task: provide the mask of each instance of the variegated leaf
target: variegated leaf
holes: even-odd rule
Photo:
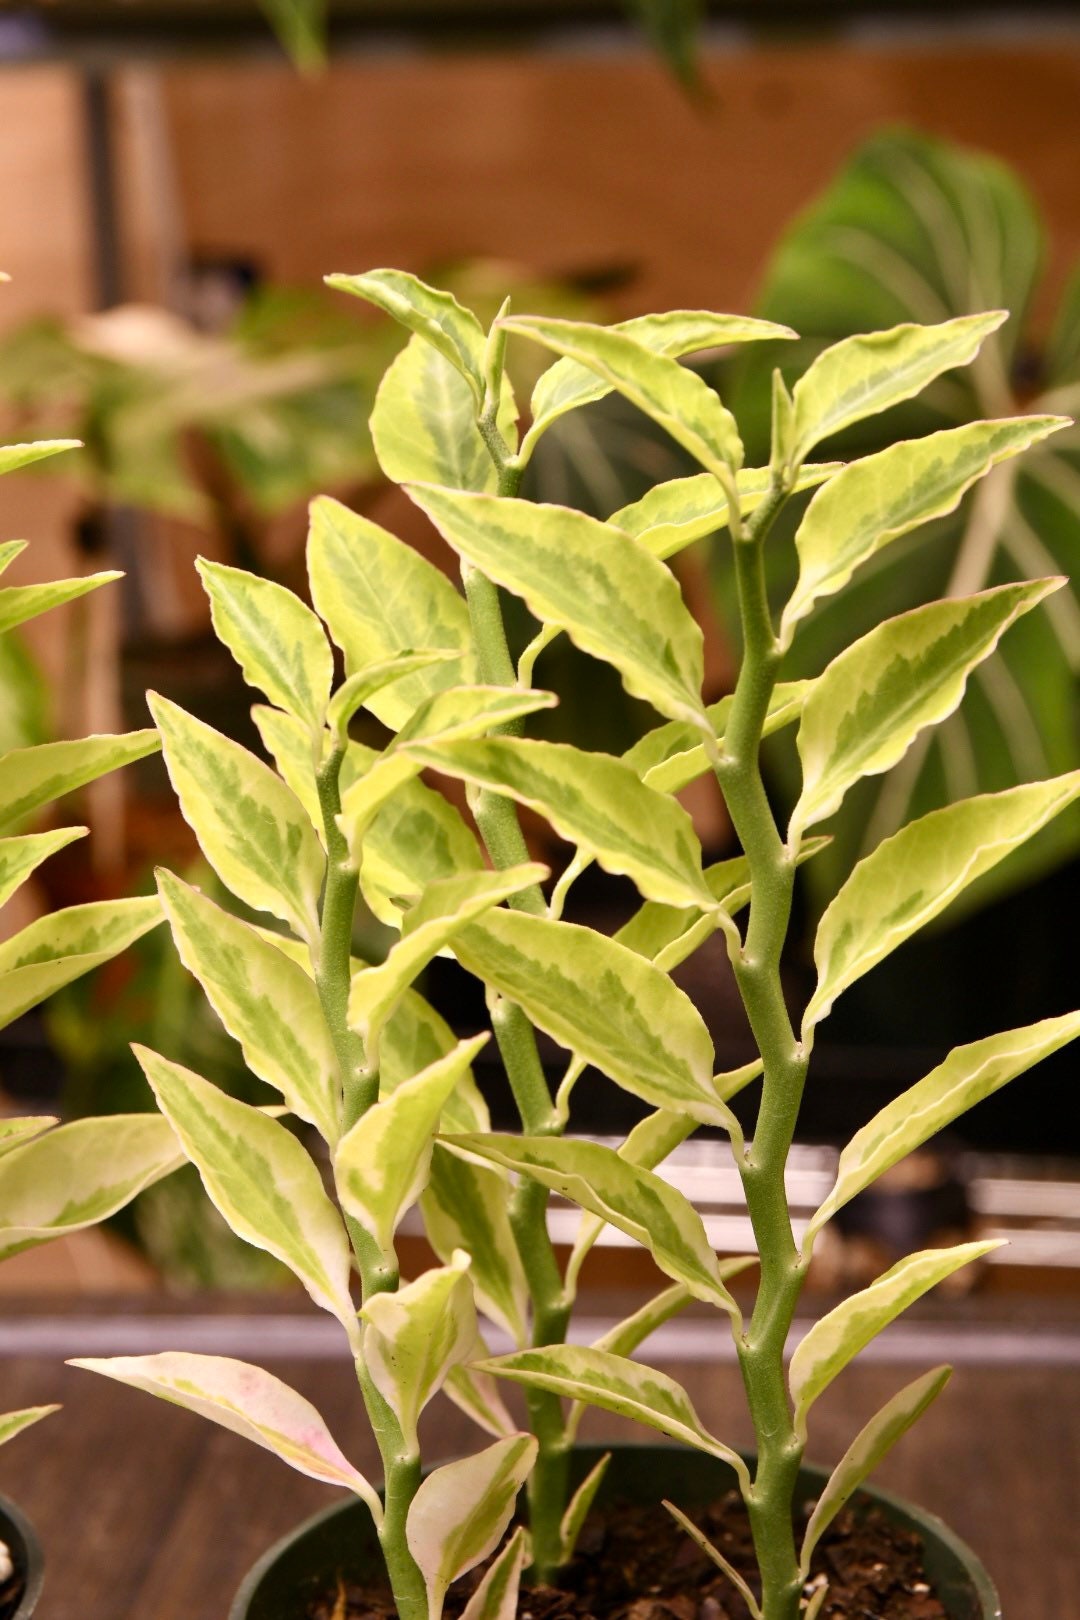
[[[671,721],[648,732],[624,754],[623,758],[648,785],[660,792],[675,793],[712,768],[697,726],[681,721]],[[796,720],[813,685],[811,681],[778,683],[770,698],[763,734],[767,736]],[[733,700],[729,695],[706,708],[706,719],[718,742],[722,742]]]
[[[253,1072],[280,1092],[290,1111],[314,1125],[327,1142],[336,1143],[340,1128],[341,1084],[336,1055],[324,1019],[318,993],[310,976],[257,932],[169,872],[158,869],[158,888],[181,960],[199,981],[227,1031],[241,1044],[245,1061]]]
[[[37,834],[0,839],[0,906],[4,905],[32,872],[48,857],[73,842],[87,835],[88,829],[84,827],[70,827]]]
[[[713,1047],[703,1020],[691,1001],[663,972],[637,953],[586,927],[518,912],[499,911],[459,932],[453,940],[453,951],[465,968],[524,1009],[532,1022],[578,1056],[594,1064],[626,1090],[658,1107],[679,1110],[702,1123],[729,1126],[731,1115],[712,1080]]]
[[[89,903],[46,915],[0,944],[0,1028],[5,1026],[58,989],[108,961],[160,924],[163,918],[159,902],[154,898]]]
[[[701,1218],[686,1198],[654,1174],[629,1163],[608,1146],[582,1139],[492,1134],[463,1134],[446,1139],[447,1144],[531,1177],[624,1232],[648,1249],[660,1269],[675,1280],[684,1283],[694,1296],[736,1315],[737,1306],[723,1283],[717,1258],[708,1242]]]
[[[427,1181],[434,1138],[442,1112],[454,1088],[488,1038],[483,1034],[458,1044],[452,1052],[400,1084],[366,1111],[339,1142],[333,1158],[336,1188],[343,1209],[370,1233],[385,1257],[392,1259],[394,1234],[404,1213],[416,1200]]]
[[[1001,1033],[955,1048],[942,1063],[878,1112],[847,1144],[840,1155],[834,1187],[808,1223],[805,1239],[807,1253],[816,1233],[841,1208],[895,1164],[973,1106],[1080,1034],[1080,1011]]]
[[[482,1363],[482,1369],[503,1378],[601,1408],[636,1421],[731,1464],[742,1479],[747,1477],[746,1466],[734,1451],[710,1434],[704,1427],[683,1387],[668,1375],[610,1351],[575,1345],[555,1345],[516,1352]]]
[[[376,662],[348,677],[335,693],[329,705],[327,716],[328,723],[342,739],[346,738],[349,723],[359,708],[367,705],[387,687],[410,675],[441,663],[459,661],[459,654],[451,650],[434,649],[403,653]]]
[[[540,621],[563,628],[582,650],[616,667],[629,693],[647,700],[667,716],[702,724],[703,639],[669,570],[634,541],[603,523],[567,508],[411,484],[408,492],[465,562],[521,597]]]
[[[795,1427],[805,1439],[807,1413],[812,1404],[851,1360],[884,1328],[916,1300],[961,1267],[1002,1246],[997,1241],[981,1241],[917,1252],[904,1258],[867,1287],[850,1296],[812,1325],[793,1353],[789,1371],[789,1387],[795,1410]]]
[[[58,1237],[98,1224],[123,1208],[134,1196],[183,1164],[184,1154],[167,1119],[148,1113],[83,1119],[70,1122],[19,1145],[0,1158],[0,1259]]]
[[[932,602],[885,621],[839,654],[814,683],[804,702],[797,739],[804,784],[790,823],[789,841],[796,846],[803,830],[833,815],[849,788],[863,776],[883,774],[902,758],[921,730],[946,718],[962,700],[970,672],[995,649],[999,640],[1012,623],[1065,583],[1058,578],[1000,586],[971,596]]]
[[[450,744],[437,743],[420,754],[425,764],[480,787],[513,798],[546,817],[560,837],[576,845],[609,872],[632,878],[644,897],[677,906],[710,909],[713,903],[702,873],[700,845],[688,814],[674,800],[645,786],[630,766],[606,754],[592,754],[567,745],[509,738],[490,738]]]
[[[817,601],[842,589],[861,565],[889,543],[922,524],[953,513],[966,491],[993,466],[1018,454],[1058,429],[1063,420],[1053,416],[974,422],[898,444],[849,464],[813,498],[795,535],[800,570],[796,589],[783,611],[780,638],[784,647],[790,644],[796,624],[810,612]]]
[[[73,1359],[68,1363],[103,1375],[186,1408],[267,1449],[296,1470],[319,1481],[351,1490],[367,1504],[378,1527],[382,1522],[382,1506],[376,1491],[342,1454],[317,1410],[295,1391],[264,1369],[230,1358],[181,1352],[168,1352],[147,1356]]]
[[[438,1257],[448,1264],[455,1250],[462,1249],[472,1257],[471,1282],[480,1310],[507,1332],[515,1343],[522,1344],[527,1340],[528,1288],[509,1218],[509,1189],[506,1174],[463,1157],[436,1143],[431,1162],[430,1180],[420,1199],[426,1234]]]
[[[227,888],[254,910],[266,911],[288,923],[304,938],[315,939],[318,933],[318,904],[326,862],[307,813],[286,784],[253,754],[157,694],[148,694],[148,702],[161,731],[166,763],[184,815],[209,862]]]
[[[429,883],[417,904],[405,915],[402,935],[382,964],[360,970],[351,980],[348,1015],[351,1026],[360,1031],[368,1048],[370,1062],[382,1027],[405,990],[437,953],[469,922],[511,895],[542,881],[548,875],[546,868],[532,863],[498,872],[481,872]]]
[[[456,1037],[448,1024],[417,991],[409,989],[405,992],[383,1030],[380,1042],[380,1094],[390,1094],[403,1082],[454,1050],[457,1045]],[[477,1086],[470,1065],[460,1071],[454,1090],[443,1107],[444,1128],[451,1130],[486,1130],[490,1123],[488,1108]]]
[[[973,360],[985,338],[1007,319],[1007,311],[964,316],[935,325],[902,324],[890,329],[844,339],[821,352],[794,386],[794,462],[801,462],[815,445],[848,426],[915,396],[940,374]]]
[[[611,1453],[605,1453],[593,1467],[572,1495],[560,1522],[559,1538],[560,1544],[560,1564],[567,1564],[573,1557],[580,1534],[611,1460]]]
[[[730,1561],[708,1538],[692,1520],[670,1501],[665,1500],[663,1505],[679,1525],[709,1559],[728,1576],[742,1596],[752,1620],[763,1620],[762,1611],[752,1590],[744,1578]],[[800,1620],[809,1620],[809,1604],[802,1612]]]
[[[727,497],[712,473],[699,473],[657,484],[640,499],[614,512],[607,521],[622,532],[628,533],[655,556],[666,560],[693,543],[726,528],[729,518]],[[753,512],[769,492],[773,474],[769,468],[740,469],[736,480],[741,514],[744,518]],[[800,470],[792,492],[813,488],[831,478],[844,466],[841,462],[804,465]]]
[[[248,684],[264,692],[271,702],[303,722],[316,735],[322,732],[333,676],[333,658],[323,627],[315,614],[295,594],[275,582],[242,570],[200,558],[196,563],[211,604],[212,621],[216,634],[237,660]]]
[[[949,1380],[952,1370],[950,1366],[939,1366],[911,1382],[889,1401],[862,1429],[837,1465],[816,1502],[805,1532],[800,1554],[800,1572],[805,1580],[808,1574],[813,1553],[821,1537],[850,1498],[895,1444],[940,1394]]]
[[[579,339],[590,331],[604,331],[622,335],[654,354],[676,358],[698,351],[735,343],[794,337],[789,328],[752,318],[716,314],[706,311],[675,310],[632,318],[608,328],[581,328],[580,323],[551,323],[563,327],[569,326]],[[605,397],[615,385],[590,366],[565,355],[543,372],[534,389],[531,404],[532,425],[521,449],[527,460],[537,439],[552,423],[568,411]]]
[[[587,323],[538,317],[506,317],[500,323],[507,331],[531,338],[595,374],[606,390],[615,389],[661,426],[709,472],[735,473],[742,464],[743,449],[734,418],[702,377],[680,365],[676,359],[648,348],[624,331]],[[557,396],[558,382],[547,386],[553,397]],[[549,404],[541,398],[541,409]]]
[[[117,736],[103,735],[12,750],[0,758],[0,831],[7,831],[39,808],[111,771],[157,751],[161,742],[153,729]]]
[[[477,1371],[475,1363],[488,1358],[491,1352],[478,1331],[471,1352],[464,1363],[457,1365],[450,1370],[444,1385],[445,1394],[459,1409],[483,1430],[497,1439],[518,1432],[518,1426],[503,1402],[498,1383],[490,1374]]]
[[[24,540],[14,540],[0,543],[0,575],[4,572],[16,558],[26,550],[28,542]],[[33,448],[37,447],[25,446],[8,447],[0,447],[0,473],[7,469],[3,466],[3,457],[6,451]]]
[[[35,585],[7,587],[0,590],[0,635],[55,607],[79,598],[105,584],[123,578],[122,574],[115,570],[78,578]]]
[[[139,1045],[132,1047],[164,1115],[171,1123],[189,1159],[196,1165],[210,1199],[238,1237],[275,1256],[297,1276],[315,1303],[338,1318],[355,1348],[359,1342],[359,1331],[349,1291],[350,1251],[344,1224],[325,1191],[317,1167],[305,1149],[286,1127],[259,1109],[229,1096],[195,1073]]]
[[[827,1016],[837,996],[916,931],[939,914],[963,889],[1029,838],[1080,795],[1079,771],[1042,783],[1031,784],[958,802],[923,816],[883,842],[856,867],[821,919],[814,947],[819,982],[803,1016],[804,1033]]]
[[[32,1407],[10,1412],[0,1415],[0,1445],[4,1444],[35,1423],[59,1410],[60,1406],[56,1404],[49,1404]]]
[[[445,575],[397,537],[326,496],[312,502],[307,556],[313,603],[344,654],[348,675],[419,648],[446,650],[461,657],[428,666],[374,694],[368,703],[374,715],[394,730],[432,693],[475,678],[468,605]]]
[[[617,1150],[618,1156],[630,1164],[652,1171],[692,1134],[697,1124],[684,1114],[658,1110],[636,1124]],[[589,1252],[601,1234],[606,1223],[601,1217],[583,1211],[578,1231],[565,1271],[565,1286],[571,1297],[576,1289],[581,1268]]]
[[[453,488],[495,491],[499,479],[495,464],[477,424],[478,410],[475,394],[460,372],[424,339],[414,335],[385,372],[377,393],[370,428],[377,458],[384,475],[395,484],[417,479]],[[516,425],[517,409],[508,377],[503,376],[498,428],[506,447],[512,451],[517,442]]]
[[[82,448],[82,442],[76,439],[56,439],[0,446],[0,475],[14,471],[63,451]],[[25,542],[12,542],[21,549],[25,546]]]
[[[54,1116],[36,1116],[19,1115],[0,1118],[0,1157],[59,1123],[58,1118]]]
[[[251,707],[251,714],[264,747],[273,760],[279,774],[305,810],[321,843],[326,844],[316,778],[316,760],[309,731],[303,722],[281,710],[257,703]]]
[[[528,1532],[520,1525],[512,1534],[506,1545],[493,1562],[462,1612],[461,1620],[513,1620],[517,1613],[521,1573],[526,1561],[528,1549]]]
[[[406,1524],[407,1545],[424,1578],[429,1600],[429,1620],[440,1620],[445,1593],[452,1582],[487,1557],[496,1548],[510,1521],[518,1494],[534,1463],[538,1444],[531,1435],[519,1434],[499,1440],[481,1452],[435,1469],[422,1482],[409,1509]]]
[[[360,275],[334,274],[325,277],[326,284],[336,290],[349,293],[372,304],[424,339],[455,367],[470,384],[478,404],[483,396],[483,358],[486,340],[482,327],[472,311],[462,306],[451,293],[430,286],[409,273],[394,269],[375,269]]]
[[[362,1355],[366,1370],[400,1424],[404,1446],[412,1456],[418,1456],[417,1423],[421,1412],[443,1385],[450,1370],[467,1359],[475,1345],[477,1329],[472,1293],[468,1277],[469,1257],[459,1250],[450,1265],[430,1270],[395,1291],[372,1294],[360,1313],[363,1323]]]

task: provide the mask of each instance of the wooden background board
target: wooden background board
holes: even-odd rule
[[[335,1501],[335,1493],[302,1477],[254,1446],[162,1402],[57,1363],[78,1348],[78,1319],[57,1319],[65,1348],[48,1355],[17,1355],[18,1320],[6,1314],[0,1374],[4,1408],[60,1399],[65,1410],[3,1452],[0,1490],[20,1501],[48,1549],[42,1620],[221,1620],[244,1572],[269,1544],[304,1517]],[[981,1552],[997,1581],[1008,1620],[1078,1620],[1075,1528],[1080,1519],[1080,1365],[1074,1319],[1069,1354],[993,1366],[990,1340],[985,1365],[960,1365],[951,1386],[880,1471],[879,1480],[936,1512]],[[826,1464],[836,1460],[860,1424],[940,1352],[928,1343],[925,1363],[875,1361],[850,1368],[813,1410],[811,1457]],[[315,1402],[349,1458],[377,1478],[377,1464],[347,1359],[324,1359],[325,1335],[311,1340],[319,1354],[264,1358],[269,1368]],[[750,1442],[736,1370],[730,1359],[714,1365],[665,1359],[662,1366],[683,1382],[707,1426],[736,1446]],[[476,1445],[477,1433],[456,1410],[438,1400],[426,1420],[425,1455],[443,1458]],[[648,1438],[645,1432],[594,1413],[583,1438]],[[184,1322],[158,1321],[159,1349],[169,1346],[171,1332],[205,1330],[206,1320],[193,1315]],[[97,1336],[88,1353],[103,1352]]]

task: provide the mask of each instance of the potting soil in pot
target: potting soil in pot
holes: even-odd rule
[[[730,1581],[661,1508],[618,1503],[590,1516],[560,1587],[523,1588],[518,1620],[750,1620],[748,1606]],[[923,1568],[919,1536],[892,1524],[873,1508],[841,1513],[814,1554],[811,1583],[828,1582],[829,1592],[820,1615],[826,1620],[948,1620],[947,1612],[934,1594]],[[753,1586],[756,1567],[747,1516],[739,1494],[734,1492],[689,1515]],[[343,1584],[309,1606],[302,1620],[391,1620],[395,1612],[389,1596]],[[483,1573],[482,1567],[460,1582],[447,1597],[446,1614],[452,1620],[459,1615]]]

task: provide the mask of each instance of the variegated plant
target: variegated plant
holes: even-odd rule
[[[629,1416],[732,1464],[747,1501],[761,1568],[754,1590],[732,1571],[755,1618],[795,1620],[813,1547],[842,1503],[947,1380],[940,1367],[903,1389],[851,1443],[798,1546],[791,1505],[812,1402],[876,1332],[931,1286],[987,1249],[981,1242],[912,1256],[816,1324],[784,1374],[783,1349],[818,1231],[839,1207],[956,1115],[1080,1032],[1080,1013],[989,1037],[961,1049],[863,1128],[842,1153],[836,1185],[803,1234],[794,1234],[783,1179],[816,1030],[839,994],[1080,794],[1080,772],[940,808],[871,851],[832,900],[817,931],[818,987],[794,1027],[780,985],[795,867],[824,844],[818,832],[859,778],[884,771],[961,701],[969,673],[1061,580],[1022,581],[924,606],[873,628],[812,681],[780,681],[792,629],[898,535],[955,504],[976,477],[1062,426],[1055,416],[983,422],[841,466],[808,460],[823,437],[907,398],[976,354],[1003,317],[993,313],[849,339],[818,356],[791,392],[777,379],[770,465],[747,470],[735,419],[680,355],[789,333],[766,322],[679,311],[608,327],[503,314],[488,331],[454,300],[401,273],[382,271],[333,283],[388,310],[413,332],[382,383],[371,428],[379,459],[460,557],[463,591],[391,534],[329,499],[314,502],[308,554],[312,609],[278,586],[215,564],[201,565],[217,631],[270,704],[254,711],[274,769],[164,700],[152,700],[173,782],[206,856],[238,899],[276,921],[263,929],[233,917],[167,872],[159,885],[178,948],[249,1061],[329,1151],[334,1196],[290,1130],[149,1051],[141,1059],[163,1109],[233,1229],[291,1265],[317,1303],[339,1318],[385,1467],[384,1499],[346,1460],[311,1406],[255,1367],[190,1354],[84,1363],[200,1411],[369,1503],[402,1620],[438,1620],[449,1583],[498,1548],[527,1475],[530,1538],[514,1533],[469,1604],[469,1618],[512,1614],[522,1565],[549,1579],[571,1553],[600,1471],[567,1500],[568,1450],[586,1404]],[[702,467],[602,521],[518,494],[533,449],[552,421],[614,389],[662,425]],[[752,1464],[705,1430],[683,1389],[633,1356],[649,1332],[693,1298],[715,1307],[733,1334],[760,1451]],[[526,738],[521,722],[556,699],[532,680],[542,650],[563,632],[654,708],[661,721],[622,758]],[[748,1259],[718,1260],[694,1207],[655,1172],[699,1124],[727,1131],[759,1247],[760,1281],[748,1319],[727,1284]],[[699,537],[725,527],[734,553],[745,653],[733,696],[704,704],[702,638],[666,560]],[[485,1037],[457,1042],[414,985],[437,952],[449,952],[482,983],[523,1133],[494,1134],[468,1068]],[[595,1345],[565,1343],[582,1262],[606,1222],[643,1244],[671,1284]],[[670,973],[717,930],[722,933],[760,1057],[737,1072],[717,1074],[705,1022]],[[569,1135],[574,1083],[591,1064],[651,1109],[618,1150]],[[483,1450],[422,1477],[416,1419],[441,1387],[495,1437]],[[569,888],[591,862],[636,884],[641,906],[614,938],[562,919]],[[777,623],[764,593],[764,556],[774,518],[792,494],[815,486],[796,538],[800,582]],[[718,777],[743,853],[708,868],[678,792],[708,771]],[[785,828],[776,823],[758,772],[762,736],[796,720],[804,786]],[[522,424],[503,369],[506,343],[527,340],[554,352]],[[417,1197],[441,1265],[402,1283],[394,1232]],[[556,880],[528,859],[518,806],[540,813],[575,852]],[[398,936],[383,962],[350,960],[358,894]],[[559,1266],[545,1218],[552,1190],[582,1207],[581,1229],[566,1267]],[[503,631],[500,589],[522,598],[539,626],[514,663]],[[350,720],[364,706],[392,733],[380,750],[349,740]],[[524,1385],[530,1433],[515,1431],[493,1380]],[[569,1054],[554,1092],[538,1059],[537,1029]],[[756,1126],[746,1140],[729,1099],[757,1082]],[[425,771],[463,783],[471,820],[421,777]],[[482,1348],[477,1312],[517,1346],[494,1358]],[[335,688],[329,633],[344,658],[345,680]]]
[[[152,1113],[85,1119],[62,1125],[50,1116],[16,1116],[0,1119],[0,1259],[95,1224],[117,1212],[137,1193],[184,1162],[168,1122]],[[65,827],[30,833],[18,831],[53,800],[157,749],[159,740],[151,729],[120,736],[97,736],[16,748],[0,755],[0,906],[5,904],[46,858],[87,834],[85,827]],[[114,957],[163,920],[159,901],[153,897],[82,904],[47,915],[0,942],[0,1029],[62,987]],[[46,584],[0,588],[0,634],[120,576],[108,572]],[[0,446],[0,473],[14,470],[71,447],[71,440]],[[43,1405],[0,1416],[0,1441],[6,1440],[57,1408]],[[0,544],[0,572],[25,548],[25,541]]]

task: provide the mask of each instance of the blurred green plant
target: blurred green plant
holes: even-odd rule
[[[1049,337],[1037,343],[1027,318],[1044,259],[1045,230],[1033,200],[1018,177],[997,160],[909,130],[890,129],[867,142],[783,238],[766,274],[757,312],[804,333],[802,340],[742,359],[726,386],[752,457],[767,443],[772,369],[793,379],[819,350],[845,336],[909,321],[934,322],[992,307],[1009,308],[1013,316],[985,345],[972,368],[942,377],[918,399],[828,441],[824,453],[850,459],[895,441],[985,418],[1030,413],[1074,413],[1080,405],[1080,271],[1071,276]],[[816,902],[866,853],[903,824],[957,797],[1006,788],[1076,766],[1080,634],[1080,430],[1072,428],[995,468],[955,509],[945,502],[937,518],[908,529],[867,567],[849,590],[798,626],[785,667],[792,679],[816,671],[871,625],[935,596],[958,596],[1033,573],[1071,575],[1074,584],[1050,597],[976,672],[964,704],[939,729],[927,731],[894,770],[862,781],[832,824],[833,845],[804,872]],[[968,908],[1035,879],[1080,850],[1080,816],[1070,813],[967,893]],[[770,598],[782,602],[795,581],[791,548],[778,544],[769,549]],[[788,792],[797,782],[797,761],[779,749],[771,760]],[[724,548],[716,547],[720,607],[734,600]]]

